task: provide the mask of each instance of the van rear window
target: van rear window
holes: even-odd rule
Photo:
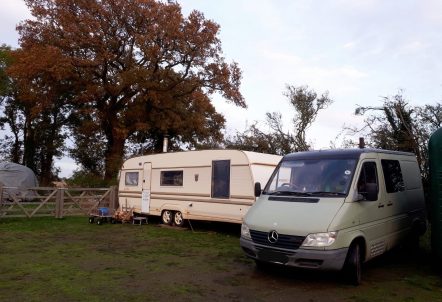
[[[405,189],[403,178],[401,168],[399,161],[395,160],[381,160],[382,167],[386,188],[387,193],[392,193],[402,191]]]

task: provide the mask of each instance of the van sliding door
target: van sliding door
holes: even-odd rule
[[[212,161],[212,173],[211,194],[212,198],[222,198],[226,199],[230,198],[230,160],[218,160],[216,161]]]

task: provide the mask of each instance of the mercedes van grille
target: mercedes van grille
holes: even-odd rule
[[[295,236],[289,235],[279,234],[277,242],[271,244],[268,240],[268,232],[264,232],[252,230],[250,232],[253,242],[259,244],[271,247],[281,248],[295,250],[293,249],[298,249],[303,242],[305,238],[304,236]]]

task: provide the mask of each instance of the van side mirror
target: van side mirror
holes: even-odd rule
[[[366,197],[365,195],[366,200],[371,201],[376,201],[378,198],[378,185],[375,183],[366,183]]]
[[[259,197],[261,194],[261,186],[260,182],[256,182],[254,187],[254,191],[255,197]]]

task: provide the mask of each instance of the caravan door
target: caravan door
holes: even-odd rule
[[[143,176],[142,191],[141,212],[144,213],[148,214],[149,212],[150,205],[151,191],[151,173],[152,165],[149,161],[149,163],[144,163],[143,170]]]

